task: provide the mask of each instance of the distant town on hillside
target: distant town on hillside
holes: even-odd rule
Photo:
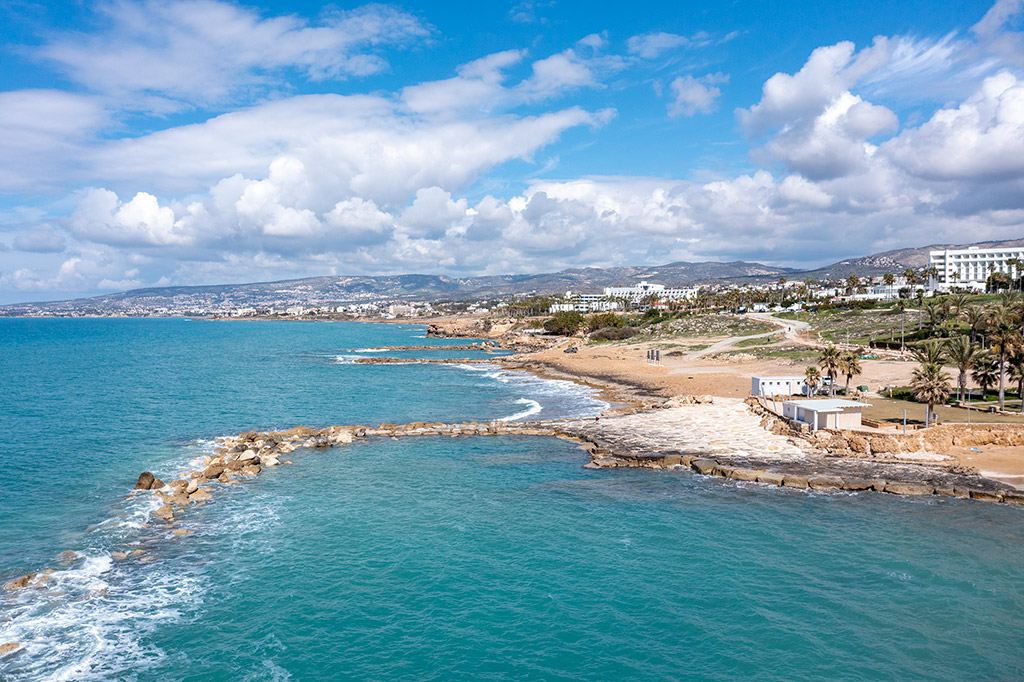
[[[394,318],[466,312],[503,312],[511,314],[543,314],[562,311],[584,312],[693,306],[759,310],[823,300],[875,301],[926,296],[936,291],[997,289],[1017,286],[1024,271],[1024,239],[966,245],[937,245],[886,252],[843,261],[815,270],[799,270],[745,262],[680,262],[655,266],[573,269],[556,273],[458,278],[436,275],[362,276],[325,276],[280,282],[151,288],[65,301],[15,304],[0,307],[0,316],[160,316]]]

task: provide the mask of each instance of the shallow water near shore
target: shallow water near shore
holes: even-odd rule
[[[0,465],[0,580],[53,566],[52,588],[0,594],[0,642],[22,641],[27,649],[0,660],[0,678],[13,680],[598,679],[930,680],[1017,679],[1024,674],[1024,516],[1018,508],[937,498],[909,499],[878,494],[818,494],[703,478],[685,471],[585,470],[586,455],[570,443],[542,437],[374,439],[325,450],[296,450],[292,466],[278,467],[243,485],[224,487],[208,505],[186,512],[178,526],[195,533],[176,539],[159,526],[141,527],[154,503],[147,495],[124,499],[140,470],[174,476],[222,434],[299,425],[492,419],[525,413],[542,418],[596,413],[603,405],[590,391],[482,366],[338,364],[352,350],[423,344],[422,326],[315,323],[217,323],[176,320],[0,320],[0,412],[8,429]],[[109,552],[141,547],[150,561],[115,561]],[[54,557],[68,548],[86,556],[65,567]]]

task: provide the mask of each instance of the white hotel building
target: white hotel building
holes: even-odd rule
[[[566,311],[587,312],[613,311],[621,308],[619,300],[624,300],[634,304],[638,303],[648,296],[652,295],[662,302],[672,300],[678,301],[695,297],[700,290],[696,288],[667,288],[663,285],[642,281],[634,287],[606,287],[603,294],[574,294],[570,291],[566,291],[566,302],[553,304],[549,312],[553,313]]]
[[[959,286],[977,289],[984,289],[987,280],[992,271],[989,266],[994,266],[996,272],[1003,273],[1014,279],[1021,275],[1022,271],[1009,265],[1007,261],[1013,258],[1024,260],[1024,247],[986,249],[975,247],[970,247],[966,249],[930,251],[929,265],[938,269],[937,283],[940,288],[947,289],[952,286]]]
[[[698,288],[667,288],[663,285],[650,283],[646,281],[642,281],[634,287],[610,287],[604,289],[604,298],[622,298],[632,301],[637,302],[650,295],[654,295],[661,300],[682,300],[692,298],[699,292]]]

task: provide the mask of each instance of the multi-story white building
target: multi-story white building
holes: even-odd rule
[[[930,267],[935,267],[938,271],[937,283],[940,288],[948,288],[952,286],[960,286],[978,289],[984,289],[987,280],[992,272],[1003,273],[1014,279],[1020,276],[1024,270],[1007,263],[1012,259],[1024,260],[1024,247],[986,249],[975,247],[965,249],[930,251]]]
[[[698,288],[667,288],[663,285],[653,284],[642,280],[639,284],[631,287],[609,287],[604,289],[604,298],[623,298],[633,301],[638,301],[652,294],[662,300],[681,300],[694,297],[698,293]]]
[[[566,303],[556,303],[551,306],[549,310],[550,313],[565,312],[571,312],[573,311],[582,313],[615,311],[620,309],[620,304],[616,301],[611,301],[600,298],[597,300],[583,300],[575,299]]]

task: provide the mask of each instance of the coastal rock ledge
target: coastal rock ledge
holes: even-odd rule
[[[532,435],[577,441],[592,457],[586,468],[690,469],[697,474],[740,483],[822,491],[868,491],[907,496],[936,495],[1024,506],[1024,491],[982,476],[977,472],[941,458],[915,461],[879,457],[868,450],[840,454],[765,423],[764,416],[740,400],[723,399],[683,401],[677,406],[598,418],[518,422],[416,422],[400,425],[393,424],[333,426],[321,429],[298,427],[281,432],[248,432],[219,439],[214,454],[193,463],[202,467],[185,473],[166,485],[150,472],[141,473],[135,489],[151,491],[163,503],[152,514],[171,526],[186,508],[213,500],[219,484],[237,484],[287,462],[279,458],[300,449],[317,450],[350,444],[357,439],[388,437]],[[26,576],[23,584],[8,583],[8,590],[27,585],[32,576]],[[188,533],[171,533],[178,538]]]

